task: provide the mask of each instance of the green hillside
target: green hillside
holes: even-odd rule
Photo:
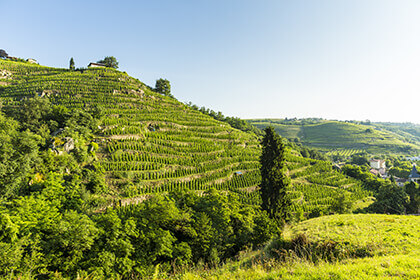
[[[252,124],[261,129],[267,126],[272,125],[279,134],[284,137],[290,139],[299,139],[304,145],[329,151],[336,150],[350,150],[365,151],[369,153],[376,154],[396,153],[397,154],[417,154],[420,150],[420,143],[414,135],[408,133],[407,131],[416,132],[411,128],[407,128],[405,133],[402,129],[390,129],[391,125],[364,123],[365,124],[350,122],[321,120],[319,119],[288,120],[278,119],[264,119],[262,120],[247,120]]]
[[[158,93],[148,86],[122,72],[108,68],[81,69],[73,70],[52,68],[29,63],[0,60],[0,207],[0,277],[12,279],[137,279],[169,273],[176,273],[178,269],[203,264],[213,266],[237,257],[243,250],[260,248],[279,232],[280,223],[271,219],[261,208],[259,186],[261,181],[259,158],[261,154],[260,139],[252,132],[246,132],[230,127],[227,118],[216,119],[212,114],[178,102],[175,98]],[[291,183],[286,192],[292,203],[285,213],[287,220],[293,223],[320,216],[363,210],[372,203],[378,187],[386,183],[356,167],[348,173],[337,171],[336,167],[311,150],[285,141],[285,162]],[[291,237],[284,244],[290,244],[299,233],[290,231]],[[374,255],[375,251],[362,247],[362,251]],[[308,239],[310,244],[318,244],[316,239]]]
[[[296,151],[290,149],[286,161],[289,172],[288,173],[291,180],[291,184],[292,210],[295,215],[303,215],[307,217],[315,217],[336,212],[335,206],[340,198],[345,197],[354,204],[352,209],[347,210],[356,210],[367,206],[370,202],[371,193],[365,189],[362,183],[358,180],[349,177],[334,169],[331,163],[325,161],[306,158],[301,157]]]
[[[260,258],[260,254],[245,254],[240,261],[232,262],[213,270],[197,269],[174,277],[174,279],[419,279],[420,275],[420,234],[418,230],[420,226],[420,216],[406,216],[367,214],[358,215],[334,215],[313,219],[299,223],[286,231],[282,245],[271,244],[271,248],[275,248],[279,257],[277,260]],[[286,250],[281,250],[283,245]]]
[[[6,109],[19,105],[23,98],[38,96],[49,99],[53,104],[59,104],[71,109],[77,108],[87,110],[96,108],[104,115],[92,141],[100,145],[96,154],[98,160],[94,163],[96,170],[102,170],[106,175],[106,181],[114,193],[122,197],[133,197],[152,193],[169,191],[175,188],[187,188],[197,190],[206,190],[212,185],[219,189],[229,189],[247,195],[241,190],[257,186],[259,181],[258,144],[256,136],[234,129],[224,122],[217,121],[171,98],[154,92],[147,86],[126,74],[110,68],[85,69],[78,71],[71,71],[18,62],[0,61],[0,69],[5,75],[0,86],[1,102]],[[242,176],[236,176],[235,172],[241,172]]]
[[[85,147],[93,148],[91,142],[98,144],[94,159],[89,162],[81,162],[86,168],[104,174],[106,186],[96,186],[90,191],[99,199],[95,203],[98,208],[115,205],[117,198],[121,205],[136,203],[154,193],[166,193],[175,189],[188,189],[201,192],[210,188],[233,191],[239,195],[244,203],[258,204],[260,199],[257,190],[260,182],[259,165],[260,146],[257,136],[234,129],[225,122],[218,121],[170,97],[164,96],[151,90],[148,86],[122,72],[107,68],[84,69],[76,71],[46,67],[27,63],[0,61],[0,70],[4,75],[0,89],[0,97],[5,110],[14,111],[28,97],[38,96],[71,109],[81,109],[94,112],[101,115],[100,122],[90,139],[85,140]],[[307,216],[325,214],[332,212],[331,206],[339,196],[348,195],[353,202],[361,201],[371,194],[363,190],[361,183],[333,170],[330,163],[304,158],[295,150],[289,149],[287,164],[292,181],[293,211]],[[52,143],[65,142],[66,130],[63,126],[64,132],[51,138]],[[43,171],[39,170],[39,177],[44,176]]]

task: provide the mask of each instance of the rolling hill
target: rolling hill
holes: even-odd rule
[[[28,98],[39,96],[52,102],[70,109],[95,110],[102,113],[101,121],[92,138],[83,145],[91,147],[90,141],[97,144],[98,148],[90,168],[85,162],[81,164],[104,175],[109,192],[96,194],[103,200],[98,207],[115,204],[117,198],[121,205],[137,203],[155,193],[165,193],[175,189],[189,189],[201,192],[210,188],[235,192],[240,196],[243,202],[254,204],[259,203],[259,195],[256,191],[260,182],[259,165],[260,145],[256,135],[235,129],[225,122],[218,121],[170,97],[154,92],[150,87],[120,71],[107,68],[82,69],[73,71],[20,62],[0,61],[0,70],[3,74],[0,89],[0,100],[5,108],[12,111]],[[362,200],[370,195],[363,188],[361,183],[333,170],[330,163],[302,157],[297,150],[289,148],[287,164],[292,181],[293,208],[295,212],[322,214],[331,212],[331,206],[335,199],[344,193],[349,193],[352,201]],[[56,142],[62,142],[66,139],[59,134],[51,138]]]
[[[403,125],[380,123],[362,123],[324,120],[318,119],[287,120],[279,119],[247,120],[258,128],[263,128],[271,124],[279,134],[284,137],[293,140],[297,139],[305,145],[327,151],[352,149],[360,151],[365,151],[372,154],[385,154],[389,153],[402,154],[406,155],[419,153],[420,149],[420,143],[416,135],[418,127],[414,125],[405,127]]]
[[[254,187],[259,184],[259,143],[256,136],[234,129],[224,122],[217,121],[171,98],[152,91],[148,86],[122,72],[108,68],[95,68],[76,71],[46,67],[28,63],[4,61],[0,61],[0,70],[3,74],[0,87],[0,98],[4,107],[10,110],[19,105],[24,98],[39,96],[47,98],[54,104],[62,105],[70,109],[80,109],[99,108],[104,116],[92,140],[98,144],[97,160],[94,164],[96,169],[105,173],[107,184],[118,197],[132,197],[148,195],[152,193],[169,191],[175,188],[187,188],[199,191],[207,189],[212,185],[219,189],[228,189],[240,193],[248,193],[242,189]]]

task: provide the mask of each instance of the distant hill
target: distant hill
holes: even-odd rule
[[[420,126],[412,124],[371,123],[367,122],[365,123],[337,121],[317,119],[304,119],[298,120],[294,119],[290,120],[284,119],[253,119],[247,121],[257,127],[262,129],[271,124],[280,135],[293,141],[299,141],[308,146],[328,151],[337,150],[349,150],[364,151],[374,154],[386,154],[390,153],[410,155],[420,153]]]

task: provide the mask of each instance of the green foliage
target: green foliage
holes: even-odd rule
[[[96,62],[106,65],[106,67],[115,68],[113,69],[118,69],[118,62],[116,58],[112,56],[108,56],[103,59]]]
[[[202,268],[192,268],[171,277],[162,274],[161,278],[178,279],[302,279],[355,279],[359,280],[392,278],[399,279],[415,279],[419,278],[418,261],[420,238],[418,227],[420,217],[410,216],[384,215],[368,215],[339,215],[327,216],[306,221],[293,226],[287,234],[287,238],[277,238],[267,246],[263,253],[253,252],[246,254],[238,260],[231,261],[214,269]],[[270,252],[274,259],[267,256],[266,252]]]
[[[71,70],[75,70],[75,63],[73,57],[71,57],[69,64],[69,69]]]
[[[109,68],[68,70],[16,62],[0,61],[0,67],[12,73],[13,83],[0,89],[0,96],[4,111],[15,120],[0,115],[0,127],[1,185],[5,200],[0,203],[0,216],[4,226],[0,230],[0,262],[6,264],[1,276],[36,275],[40,278],[73,278],[94,277],[111,279],[144,277],[172,270],[174,266],[189,266],[201,263],[214,266],[236,256],[240,252],[249,248],[257,248],[268,241],[277,226],[260,207],[262,200],[259,194],[261,179],[259,158],[261,149],[256,135],[240,131],[219,120],[225,120],[246,131],[245,121],[226,118],[221,114],[209,112],[210,117],[169,97],[154,92],[147,86],[125,74]],[[277,152],[282,156],[272,166],[270,175],[276,184],[289,182],[284,175],[287,167],[294,180],[287,190],[281,190],[281,195],[293,198],[292,212],[300,220],[308,216],[333,213],[334,201],[344,195],[343,202],[353,202],[368,195],[359,182],[333,170],[330,164],[324,161],[300,157],[298,147],[282,145]],[[312,158],[319,158],[318,154],[306,149]],[[35,93],[43,97],[33,97]]]
[[[27,131],[19,132],[18,129],[19,127],[16,121],[6,118],[4,115],[0,113],[0,196],[5,197],[10,197],[17,194],[24,183],[26,183],[26,179],[33,166],[37,161],[38,144],[40,143],[40,137],[33,134]]]
[[[171,93],[171,86],[169,81],[161,78],[161,79],[156,80],[155,89],[155,91],[160,93],[163,95],[173,97],[173,96]]]
[[[369,161],[367,157],[367,155],[362,155],[356,154],[351,157],[351,164],[362,165],[369,165]]]
[[[379,188],[386,182],[382,179],[381,179],[370,173],[368,167],[366,166],[344,165],[342,168],[343,173],[349,176],[359,180],[363,182],[365,186],[365,188],[374,192],[375,193],[379,191]]]
[[[406,206],[406,209],[407,213],[418,214],[419,214],[420,210],[420,190],[419,185],[414,182],[410,182],[405,185],[405,191],[409,196],[409,202]]]
[[[403,214],[407,211],[405,207],[409,201],[409,197],[402,188],[398,186],[393,183],[386,183],[381,185],[376,196],[376,201],[369,206],[368,211],[375,213]]]
[[[342,192],[333,203],[331,207],[331,208],[335,213],[342,214],[348,213],[351,211],[353,202],[347,192]]]
[[[268,212],[270,218],[273,218],[285,221],[288,216],[289,207],[291,203],[287,193],[288,189],[289,179],[286,174],[285,160],[284,156],[285,148],[281,138],[274,130],[272,126],[265,129],[265,135],[262,141],[262,153],[260,161],[261,163],[261,175],[262,179],[260,192],[262,201],[262,208]]]
[[[290,139],[299,139],[303,145],[315,148],[320,148],[331,151],[336,149],[337,151],[353,149],[358,150],[364,150],[372,154],[387,154],[391,153],[402,154],[414,154],[419,152],[420,148],[420,138],[412,137],[419,128],[412,124],[408,126],[401,124],[386,125],[382,123],[373,123],[349,121],[333,121],[318,119],[264,119],[260,120],[249,120],[250,123],[262,129],[270,125],[283,137]]]
[[[7,58],[8,56],[7,52],[5,50],[1,49],[0,50],[0,57],[3,58]]]

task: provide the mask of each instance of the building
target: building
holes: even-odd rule
[[[373,159],[369,161],[371,168],[378,169],[378,170],[381,169],[386,169],[386,165],[384,160]]]
[[[37,60],[36,60],[32,58],[28,58],[26,61],[30,63],[37,64],[38,64]]]
[[[101,63],[97,63],[91,62],[90,64],[89,62],[88,68],[101,67],[106,67],[106,65]]]
[[[420,181],[420,175],[417,170],[415,164],[413,164],[413,167],[411,172],[408,178],[410,180],[408,181],[419,183]]]

